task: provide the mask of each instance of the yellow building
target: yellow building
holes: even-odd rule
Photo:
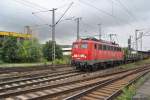
[[[26,34],[22,33],[12,32],[0,31],[0,45],[4,39],[5,41],[5,38],[11,36],[16,37],[20,40],[29,39],[31,39],[32,35],[30,34]]]
[[[0,31],[0,37],[4,37],[13,36],[18,38],[29,39],[31,38],[31,34],[18,33],[14,32],[10,32]]]

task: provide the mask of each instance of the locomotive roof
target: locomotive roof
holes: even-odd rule
[[[114,42],[107,41],[100,39],[102,40],[99,40],[95,38],[84,38],[86,39],[82,39],[78,41],[87,41],[85,42],[90,41],[97,42],[107,44],[112,45],[116,45],[117,46],[119,45]]]

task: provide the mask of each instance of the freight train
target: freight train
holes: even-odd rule
[[[88,70],[92,71],[94,70],[106,68],[108,65],[111,66],[118,65],[123,63],[136,61],[141,59],[142,58],[141,55],[135,54],[126,55],[122,48],[116,43],[115,42],[111,42],[102,40],[99,40],[95,38],[88,38],[84,39],[80,39],[75,42],[73,42],[72,49],[71,58],[71,63],[76,69],[83,70]]]

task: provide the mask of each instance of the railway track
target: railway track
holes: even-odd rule
[[[39,70],[39,71],[48,69],[52,69],[53,68],[52,65],[36,65],[38,66],[26,67],[1,67],[0,70],[0,74],[2,74],[14,72],[20,72],[18,73],[23,72],[35,71]],[[63,64],[61,65],[55,65],[55,68],[62,68],[70,66],[71,65]]]
[[[28,88],[28,86],[24,88],[11,91],[7,91],[2,93],[0,93],[0,97],[2,98],[14,100],[19,99],[17,100],[28,99],[34,100],[41,99],[39,100],[49,98],[53,99],[57,99],[61,100],[61,99],[69,96],[73,93],[76,93],[80,91],[83,91],[90,88],[94,86],[96,86],[103,83],[103,84],[108,81],[114,79],[118,78],[118,77],[130,75],[136,72],[139,72],[143,70],[149,69],[149,67],[144,67],[146,68],[141,68],[129,70],[124,70],[112,73],[111,73],[104,75],[99,75],[97,71],[97,74],[95,74],[92,73],[85,76],[85,74],[79,75],[77,75],[73,77],[64,78],[56,80],[51,81],[46,83],[48,84],[40,85],[33,87]]]
[[[31,73],[28,72],[22,73],[18,75],[14,74],[16,75],[11,75],[11,78],[9,74],[9,76],[0,77],[0,83],[7,83],[7,80],[9,84],[10,80],[12,81],[21,80],[30,79],[34,77],[37,78],[37,77],[42,78],[44,75],[46,77],[50,75],[54,75],[52,76],[59,74],[57,75],[61,75],[61,73],[68,72],[66,73],[71,72],[69,73],[74,72],[74,69],[73,68],[69,68],[69,70],[65,69],[64,68],[62,72],[62,69],[60,72],[59,70],[55,71],[48,71],[50,70],[42,71],[35,71]],[[102,72],[109,71],[109,70],[112,71],[112,69],[114,70],[114,68],[112,68],[108,69],[108,71],[107,69],[104,71]],[[119,68],[115,68],[116,70]]]
[[[63,100],[112,100],[116,98],[116,96],[117,96],[121,93],[123,88],[131,84],[141,77],[148,73],[149,71],[150,73],[150,68],[148,69],[143,69],[135,71],[129,74],[117,77],[113,79],[107,81],[103,83],[92,87],[88,89],[76,94],[66,98]]]
[[[47,82],[53,81],[65,78],[71,77],[82,74],[76,71],[69,71],[67,72],[55,73],[42,76],[39,76],[30,78],[20,79],[9,81],[1,82],[0,85],[0,93],[10,90],[13,90],[18,88],[22,88],[24,87],[36,85],[43,84]]]
[[[0,74],[0,82],[1,82],[9,80],[17,79],[24,78],[34,77],[38,76],[45,75],[52,73],[57,73],[65,71],[71,71],[74,69],[72,68],[68,66],[69,67],[63,67],[59,68],[56,70],[55,71],[49,70],[49,68],[41,70],[37,70],[26,72],[18,72],[6,74],[2,75],[4,74]]]

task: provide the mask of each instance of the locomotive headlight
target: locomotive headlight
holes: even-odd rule
[[[77,57],[77,54],[74,54],[73,57]]]
[[[80,54],[80,57],[85,58],[86,58],[86,55],[84,54]]]

